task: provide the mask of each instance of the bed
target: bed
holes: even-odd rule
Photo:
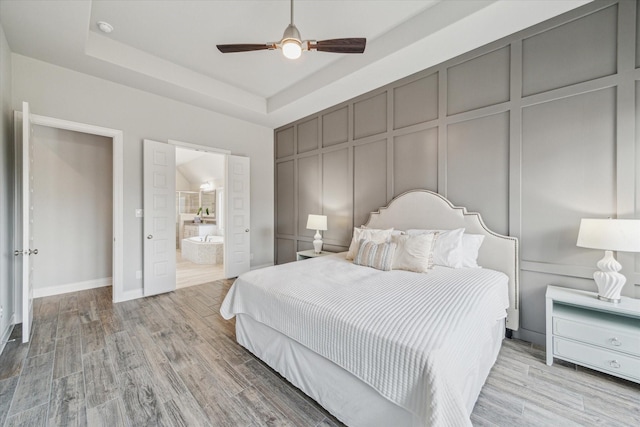
[[[516,238],[497,234],[487,228],[479,215],[455,206],[441,195],[425,190],[413,190],[396,197],[389,205],[371,214],[364,228],[410,230],[414,229],[449,230],[464,228],[464,233],[484,236],[477,257],[478,268],[453,268],[437,266],[425,273],[400,270],[383,271],[355,264],[342,253],[252,271],[238,277],[223,302],[220,312],[225,319],[236,317],[237,341],[349,426],[412,426],[471,425],[469,417],[482,387],[497,357],[505,331],[517,330],[519,322],[518,287],[518,242]]]

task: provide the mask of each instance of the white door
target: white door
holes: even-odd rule
[[[21,162],[22,170],[21,184],[22,210],[22,239],[17,245],[16,256],[21,249],[22,267],[22,343],[28,342],[33,321],[33,256],[38,254],[38,250],[33,248],[33,235],[32,231],[33,217],[33,201],[32,197],[33,191],[33,146],[30,139],[31,131],[31,122],[28,102],[23,102],[22,121],[22,145],[21,150],[22,158]]]
[[[168,144],[144,139],[143,146],[143,193],[144,237],[143,266],[144,295],[148,296],[176,290],[176,259],[175,244],[176,240],[175,186],[175,146]]]
[[[226,278],[236,277],[250,270],[250,158],[228,155],[227,160],[225,183],[226,192],[225,215],[224,273]]]

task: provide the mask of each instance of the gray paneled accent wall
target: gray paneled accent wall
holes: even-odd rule
[[[352,228],[366,222],[369,213],[408,189],[423,188],[438,191],[456,204],[481,213],[488,226],[497,232],[521,238],[521,326],[518,336],[543,344],[545,288],[549,283],[595,291],[591,277],[603,252],[575,247],[581,217],[640,217],[640,63],[640,12],[637,1],[609,1],[595,2],[275,130],[276,198],[276,263],[295,261],[295,251],[310,248],[313,232],[305,229],[308,213],[328,214],[328,230],[323,233],[326,250],[345,250],[349,245]],[[640,298],[640,255],[619,253],[628,282],[623,293]]]

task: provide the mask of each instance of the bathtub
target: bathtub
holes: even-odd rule
[[[223,243],[223,236],[211,235],[207,235],[209,236],[200,236],[190,237],[185,240],[190,240],[196,242],[201,243],[205,242],[205,238],[207,243]]]
[[[200,237],[199,236],[187,238],[182,240],[182,258],[198,264],[209,264],[211,265],[223,263],[223,236],[212,236]]]

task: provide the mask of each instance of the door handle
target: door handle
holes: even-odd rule
[[[32,254],[37,255],[38,253],[38,249],[36,249],[32,251],[30,249],[30,254]]]
[[[152,239],[153,237],[153,235],[149,234],[147,237],[147,239]]]
[[[18,256],[23,254],[23,251],[21,250],[15,250],[14,252],[14,256]]]
[[[248,227],[246,230],[245,228],[245,232],[249,232],[249,231]]]

